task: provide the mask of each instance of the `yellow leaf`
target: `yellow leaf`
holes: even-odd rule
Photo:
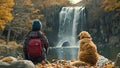
[[[12,14],[11,15],[12,8],[14,5],[14,0],[0,0],[0,29],[4,29],[5,28],[5,24],[9,22],[13,19]]]

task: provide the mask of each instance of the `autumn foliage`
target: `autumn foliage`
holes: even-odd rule
[[[4,29],[6,23],[10,22],[13,18],[12,13],[11,15],[12,8],[14,5],[14,0],[0,0],[0,29]]]
[[[111,11],[117,9],[115,8],[120,8],[120,1],[118,0],[103,0],[102,4],[102,8],[106,11]]]
[[[43,61],[42,63],[38,63],[36,66],[36,68],[89,68],[88,65],[74,65],[76,66],[70,64],[76,60],[58,60],[54,62],[51,62],[47,63]],[[107,63],[103,63],[101,66],[97,66],[97,68],[114,68],[114,64],[113,66],[112,62],[105,62]],[[96,67],[91,67],[94,68]]]

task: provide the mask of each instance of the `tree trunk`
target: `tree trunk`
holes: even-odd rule
[[[10,37],[11,29],[8,30],[7,39],[6,44],[8,44]]]

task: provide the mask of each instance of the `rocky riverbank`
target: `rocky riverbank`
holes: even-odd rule
[[[88,68],[88,67],[87,63],[85,66],[84,64],[80,65],[73,65],[75,66],[71,65],[74,61],[77,61],[75,60],[66,60],[54,59],[50,62],[49,63],[45,63],[44,61],[41,63],[36,64],[36,65],[32,63],[32,62],[28,60],[24,60],[21,58],[15,58],[11,56],[8,57],[5,57],[0,59],[0,68],[11,68],[9,67],[14,68],[62,68],[60,67],[65,68],[76,68],[81,67]],[[113,68],[114,66],[114,65],[111,61],[107,61],[103,63],[97,63],[97,67],[100,68]],[[100,59],[98,62],[102,60],[102,62],[105,58],[104,59]]]

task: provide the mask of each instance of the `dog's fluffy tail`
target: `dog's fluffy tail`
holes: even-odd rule
[[[74,61],[73,63],[72,61],[70,65],[78,67],[81,66],[88,66],[88,64],[84,62],[80,61]]]

